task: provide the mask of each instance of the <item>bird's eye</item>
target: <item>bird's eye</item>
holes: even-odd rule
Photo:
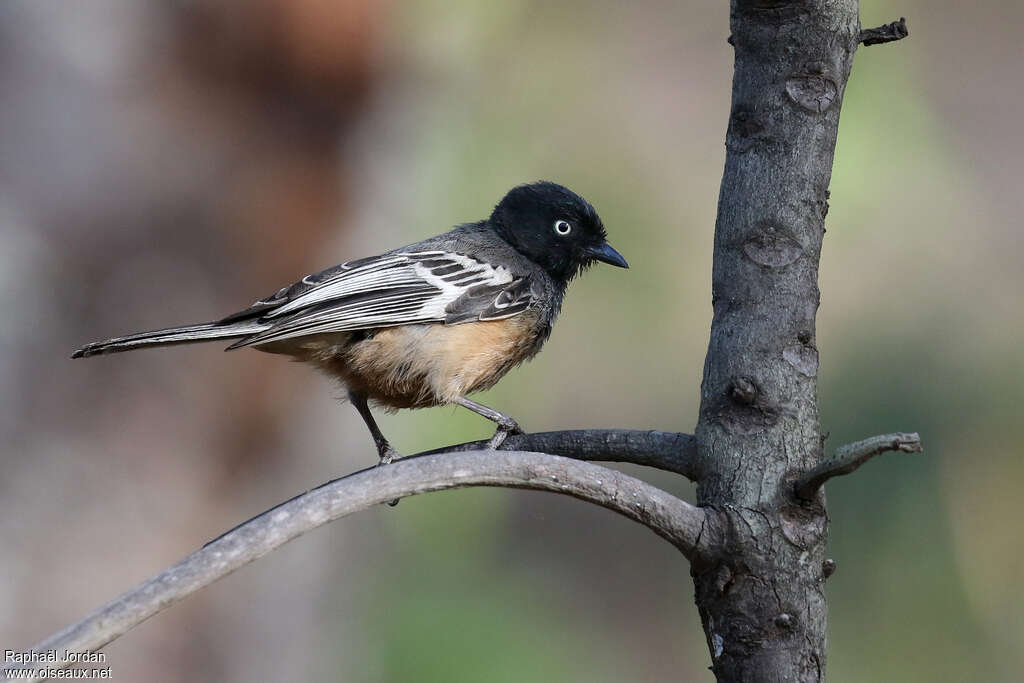
[[[565,236],[569,234],[572,230],[572,225],[568,222],[562,219],[555,221],[554,225],[554,229],[557,234],[561,236]]]

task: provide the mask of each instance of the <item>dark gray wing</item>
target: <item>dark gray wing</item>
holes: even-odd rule
[[[226,318],[222,322],[256,318],[266,328],[228,348],[259,345],[304,336],[430,322],[453,324],[475,320],[494,320],[509,317],[527,310],[536,299],[527,278],[517,278],[505,267],[492,265],[458,253],[436,250],[423,251],[401,251],[352,262],[309,276],[240,312]]]
[[[520,314],[533,306],[539,295],[534,291],[529,278],[518,278],[509,284],[496,286],[482,285],[470,289],[458,299],[450,304],[447,308],[446,324],[455,324],[463,322],[500,320]]]

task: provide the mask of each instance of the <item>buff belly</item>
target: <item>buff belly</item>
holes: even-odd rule
[[[536,315],[528,312],[504,320],[455,324],[420,324],[370,330],[363,332],[313,336],[256,348],[273,353],[284,353],[314,364],[343,382],[349,390],[361,393],[383,406],[393,409],[426,407],[448,403],[461,396],[490,388],[511,368],[535,355],[543,340]]]

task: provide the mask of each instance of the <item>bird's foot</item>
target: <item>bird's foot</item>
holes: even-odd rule
[[[520,434],[524,433],[515,420],[504,415],[503,418],[498,422],[498,426],[493,436],[487,445],[490,450],[497,450],[505,441],[509,435]]]
[[[379,462],[377,467],[384,466],[390,464],[394,461],[402,458],[401,454],[385,440],[382,444],[378,444],[378,448]],[[386,503],[392,507],[397,505],[400,499],[394,499]]]
[[[389,443],[385,442],[378,446],[379,461],[378,466],[387,465],[398,459],[402,459],[402,455],[393,447]]]

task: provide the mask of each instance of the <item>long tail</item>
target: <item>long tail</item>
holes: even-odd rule
[[[139,348],[201,342],[219,339],[227,339],[247,336],[266,329],[267,325],[250,320],[231,323],[215,322],[144,332],[88,344],[74,352],[71,357],[77,358],[128,351]]]

